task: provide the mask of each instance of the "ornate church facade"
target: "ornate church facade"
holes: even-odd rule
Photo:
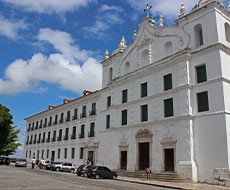
[[[90,160],[95,164],[108,166],[112,169],[132,171],[143,170],[147,167],[151,168],[153,172],[175,172],[194,181],[210,182],[213,177],[213,171],[219,168],[229,169],[230,161],[230,76],[229,70],[230,56],[230,6],[225,8],[218,0],[198,1],[190,13],[186,13],[185,8],[182,4],[176,26],[164,26],[163,17],[159,17],[158,24],[150,17],[143,18],[138,30],[133,32],[133,41],[127,46],[123,36],[118,48],[110,55],[107,50],[101,63],[103,66],[102,89],[94,92],[85,91],[82,97],[72,100],[64,100],[62,105],[54,106],[49,106],[49,109],[26,118],[27,124],[27,132],[25,143],[24,154],[27,159],[34,157],[58,161],[70,161],[78,165]]]

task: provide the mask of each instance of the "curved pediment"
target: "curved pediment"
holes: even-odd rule
[[[150,130],[146,129],[142,129],[138,131],[135,136],[137,138],[149,138],[153,136],[152,132]]]
[[[180,51],[187,48],[189,44],[190,38],[188,34],[183,29],[176,26],[157,27],[153,26],[153,23],[150,18],[145,18],[141,23],[136,37],[132,43],[125,50],[122,55],[118,63],[118,67],[116,77],[118,77],[138,69],[145,66],[149,64],[153,64],[157,61],[172,54]],[[130,63],[130,70],[128,71],[124,64],[128,62]]]

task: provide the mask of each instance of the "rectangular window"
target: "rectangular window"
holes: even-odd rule
[[[64,151],[64,159],[67,159],[67,148],[65,148]]]
[[[79,135],[79,138],[85,138],[85,125],[81,125],[81,131]]]
[[[60,147],[58,150],[58,153],[57,158],[60,159],[61,151]]]
[[[121,124],[123,125],[127,125],[127,110],[122,110],[122,119],[121,117],[122,121]]]
[[[70,121],[70,111],[67,112],[66,122]]]
[[[93,122],[94,123],[90,123],[90,131],[88,135],[88,137],[94,137],[95,135],[95,123]]]
[[[71,139],[76,139],[76,126],[73,126],[72,131]]]
[[[86,116],[86,106],[83,106],[82,108],[82,112],[80,116],[81,118],[85,118]]]
[[[168,98],[170,99],[165,99],[164,102],[164,113],[165,117],[169,117],[174,115],[173,104],[173,98]]]
[[[141,85],[141,97],[146,97],[147,95],[147,82],[143,83]]]
[[[60,118],[59,123],[63,123],[64,119],[64,113],[61,113],[61,114]]]
[[[41,159],[42,158],[44,158],[44,149],[42,149]]]
[[[79,152],[80,157],[78,158],[83,159],[84,150],[83,147],[80,147],[80,154]]]
[[[53,142],[56,141],[56,130],[53,131],[53,136],[52,140]]]
[[[202,66],[197,66],[196,68],[197,82],[197,83],[201,83],[207,81],[207,80],[206,65],[200,65]]]
[[[171,89],[172,89],[172,74],[171,73],[164,76],[164,89],[165,91]]]
[[[72,120],[76,120],[77,118],[78,113],[78,109],[76,107],[74,110],[74,116],[73,114]]]
[[[58,122],[58,115],[55,115],[55,119],[53,124],[56,125]]]
[[[69,134],[69,128],[67,128],[66,127],[65,132],[64,140],[68,140]]]
[[[141,108],[141,121],[143,122],[148,121],[148,105],[142,105]]]
[[[59,135],[57,141],[61,141],[62,139],[62,129],[59,129]]]
[[[107,99],[107,108],[111,107],[111,96],[108,96]]]
[[[122,91],[122,103],[126,103],[128,100],[128,90],[126,89]]]
[[[75,148],[72,148],[71,151],[71,159],[74,159],[75,155]]]
[[[92,102],[92,107],[90,112],[90,116],[95,115],[96,115],[96,102],[94,102],[93,104]]]
[[[49,156],[49,149],[47,149],[46,157],[48,160]]]
[[[106,115],[106,129],[110,128],[110,115]]]
[[[197,100],[198,108],[198,112],[209,111],[209,104],[208,97],[208,93],[206,90],[205,92],[197,93]]]

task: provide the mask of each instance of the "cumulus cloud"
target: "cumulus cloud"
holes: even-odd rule
[[[46,42],[50,44],[57,50],[61,53],[68,57],[68,58],[72,60],[74,59],[78,61],[83,61],[87,59],[90,53],[89,51],[84,50],[80,50],[80,49],[76,44],[75,46],[74,41],[72,38],[70,34],[62,31],[49,29],[49,28],[40,29],[40,30],[38,34],[38,39],[41,41]]]
[[[123,23],[123,19],[122,18],[121,13],[124,12],[123,8],[122,8],[118,6],[101,5],[101,6],[98,10],[98,14],[97,14],[95,22],[93,25],[84,27],[83,30],[87,35],[85,35],[91,37],[95,38],[95,37],[100,39],[107,36],[107,33],[111,26],[117,24],[121,24]]]
[[[2,16],[0,14],[0,35],[6,36],[7,37],[13,40],[16,40],[18,37],[18,31],[24,29],[26,29],[27,25],[22,21],[12,21],[8,20]]]
[[[80,49],[77,45],[74,45],[74,42],[71,36],[67,32],[55,31],[47,28],[45,29],[41,29],[38,35],[38,39],[49,43],[55,47],[59,52],[51,54],[47,56],[43,55],[42,53],[38,53],[32,56],[32,58],[28,60],[24,60],[20,59],[16,60],[8,66],[6,70],[4,79],[0,79],[0,94],[15,94],[23,92],[34,91],[43,91],[45,87],[41,86],[41,82],[58,85],[61,89],[69,90],[73,92],[80,93],[85,89],[91,90],[95,90],[101,88],[101,83],[102,69],[100,63],[96,59],[92,58],[88,52]],[[50,35],[48,38],[48,33]]]
[[[69,11],[80,8],[80,7],[85,6],[92,2],[94,2],[97,0],[64,0],[66,1],[58,0],[16,0],[0,0],[2,1],[9,4],[14,5],[18,7],[23,8],[28,11],[33,11],[41,13],[46,13],[48,14],[52,12],[56,12],[56,13]]]

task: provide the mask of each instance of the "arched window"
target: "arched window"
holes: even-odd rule
[[[167,42],[166,42],[164,46],[165,48],[166,55],[168,55],[172,53],[172,43],[173,42],[169,41]]]
[[[128,62],[125,63],[125,67],[124,70],[126,74],[128,72],[130,67],[130,63]]]
[[[195,42],[196,47],[203,45],[203,33],[201,24],[197,24],[194,28],[194,32]]]
[[[225,31],[226,39],[229,43],[230,41],[230,25],[227,23],[225,23]]]
[[[147,65],[149,63],[148,58],[148,50],[144,50],[142,53],[141,60],[141,64],[143,65]]]
[[[112,82],[113,74],[113,69],[111,67],[109,70],[108,80],[108,84],[110,84]]]

